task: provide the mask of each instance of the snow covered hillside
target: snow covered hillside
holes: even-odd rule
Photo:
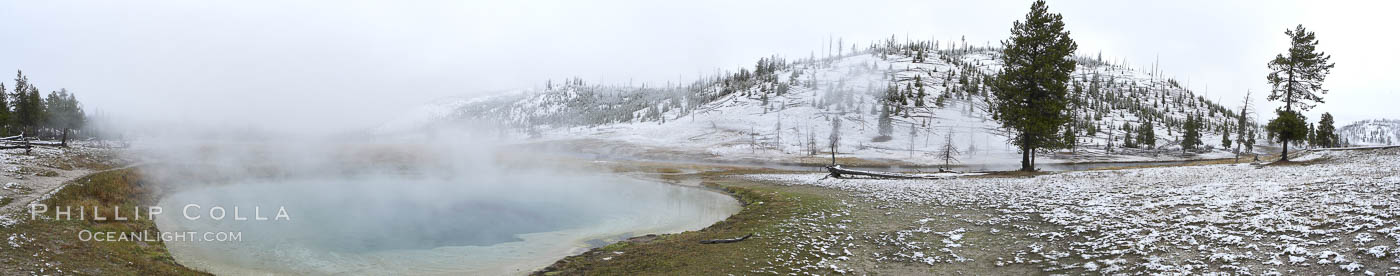
[[[760,59],[756,65],[678,86],[617,86],[588,84],[578,79],[546,83],[545,88],[489,98],[442,102],[380,128],[381,133],[411,130],[439,124],[490,122],[510,129],[515,138],[550,140],[584,139],[617,142],[636,147],[699,153],[728,158],[796,159],[828,156],[834,139],[839,157],[872,160],[897,160],[918,165],[935,163],[938,152],[952,148],[961,153],[959,160],[969,164],[1000,163],[1019,161],[1018,149],[1006,142],[1008,136],[989,109],[989,81],[1000,68],[1000,49],[969,46],[940,47],[940,42],[896,42],[890,40],[863,50],[851,50],[829,57],[813,57],[792,61],[777,57]],[[1041,162],[1133,161],[1227,156],[1220,134],[1229,133],[1233,141],[1238,131],[1238,112],[1195,93],[1173,79],[1096,58],[1080,57],[1071,92],[1073,147],[1040,153]],[[1188,115],[1201,118],[1205,151],[1186,154],[1179,146]],[[1250,120],[1244,133],[1260,133]],[[1147,139],[1144,124],[1150,124],[1154,137]]]
[[[1378,120],[1365,120],[1353,123],[1342,127],[1336,131],[1343,145],[1369,146],[1382,145],[1393,145],[1400,142],[1400,120],[1393,120],[1382,119]]]

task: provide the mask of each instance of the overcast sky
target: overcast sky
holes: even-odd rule
[[[757,58],[775,54],[801,58],[821,48],[829,36],[863,44],[886,37],[959,39],[985,45],[1006,38],[1012,21],[1023,17],[1031,1],[378,1],[4,1],[0,1],[0,68],[6,88],[13,88],[13,70],[21,69],[44,91],[68,88],[91,110],[124,120],[168,122],[223,127],[305,128],[312,131],[353,129],[376,125],[403,111],[442,97],[475,95],[540,86],[545,80],[577,76],[593,82],[658,84],[752,64]],[[1309,118],[1315,121],[1320,111],[1332,112],[1341,122],[1378,117],[1400,118],[1400,85],[1395,82],[1398,38],[1380,31],[1394,25],[1392,12],[1400,8],[1396,1],[1245,1],[1051,1],[1050,10],[1063,14],[1081,53],[1126,59],[1141,68],[1160,58],[1160,69],[1229,106],[1238,106],[1246,89],[1253,89],[1259,101],[1268,90],[1266,62],[1288,47],[1283,31],[1300,23],[1317,33],[1320,49],[1332,55],[1337,66],[1324,86],[1332,91]]]

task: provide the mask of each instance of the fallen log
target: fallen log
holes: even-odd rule
[[[878,178],[901,179],[943,179],[948,177],[939,176],[917,175],[899,173],[881,172],[872,171],[854,170],[842,168],[840,165],[827,166],[830,177],[841,178],[848,176],[862,176]]]
[[[31,145],[42,146],[61,146],[65,145],[61,142],[53,141],[40,141],[37,140],[33,141],[27,141],[27,143]]]
[[[699,243],[704,244],[710,244],[731,243],[743,241],[754,235],[750,233],[739,238],[725,239],[703,240],[699,241]]]
[[[66,146],[61,142],[53,141],[27,140],[18,140],[16,141],[0,140],[0,149],[27,148],[37,146],[60,147]]]

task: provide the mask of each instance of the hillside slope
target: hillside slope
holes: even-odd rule
[[[761,59],[753,68],[744,68],[683,86],[651,87],[592,85],[576,79],[547,83],[545,88],[492,97],[438,103],[431,116],[412,114],[378,131],[395,132],[442,124],[488,122],[512,129],[511,136],[530,139],[607,141],[612,147],[588,146],[596,151],[626,150],[625,154],[656,151],[694,153],[723,159],[744,158],[787,161],[829,158],[832,133],[837,133],[838,157],[920,164],[938,163],[940,151],[950,148],[960,151],[959,161],[968,164],[1004,164],[1019,161],[1018,150],[1007,142],[1008,137],[989,110],[988,78],[1000,69],[999,49],[963,46],[940,50],[937,42],[889,42],[825,59],[812,57],[791,62],[777,57]],[[1040,154],[1041,162],[1134,161],[1234,156],[1222,148],[1221,133],[1228,131],[1234,140],[1238,129],[1238,113],[1182,87],[1176,80],[1091,58],[1080,57],[1071,94],[1075,147]],[[1189,154],[1181,152],[1179,142],[1187,116],[1203,117],[1203,139],[1208,150]],[[1142,143],[1137,134],[1144,122],[1151,122],[1155,136],[1150,145],[1123,148],[1125,142]],[[1135,139],[1124,141],[1125,123]],[[1245,131],[1259,133],[1251,120]]]
[[[1380,119],[1378,120],[1365,120],[1352,123],[1342,127],[1336,131],[1343,145],[1367,146],[1388,145],[1393,145],[1400,142],[1400,120],[1394,120]]]

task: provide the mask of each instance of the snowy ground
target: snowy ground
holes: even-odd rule
[[[116,162],[108,155],[110,150],[101,147],[100,143],[81,141],[71,141],[71,148],[53,147],[35,147],[27,153],[22,149],[11,149],[0,151],[0,226],[8,226],[18,221],[18,212],[25,209],[28,204],[49,195],[67,181],[94,172],[91,166]]]
[[[964,178],[949,180],[856,180],[823,178],[822,174],[773,174],[748,176],[755,179],[796,185],[824,187],[852,193],[859,201],[851,204],[886,210],[884,216],[854,217],[846,213],[842,225],[820,225],[820,229],[846,229],[844,224],[867,225],[867,232],[842,235],[842,240],[855,239],[872,246],[856,249],[858,257],[836,254],[819,265],[851,270],[848,260],[855,257],[881,263],[926,266],[919,274],[945,267],[992,267],[994,272],[1030,268],[1053,273],[1127,273],[1176,274],[1180,273],[1275,274],[1400,274],[1400,148],[1376,150],[1313,152],[1299,158],[1306,164],[1257,167],[1245,164],[1062,173],[1032,178]],[[820,245],[832,244],[830,235],[813,235],[811,241],[799,241],[794,244]]]

